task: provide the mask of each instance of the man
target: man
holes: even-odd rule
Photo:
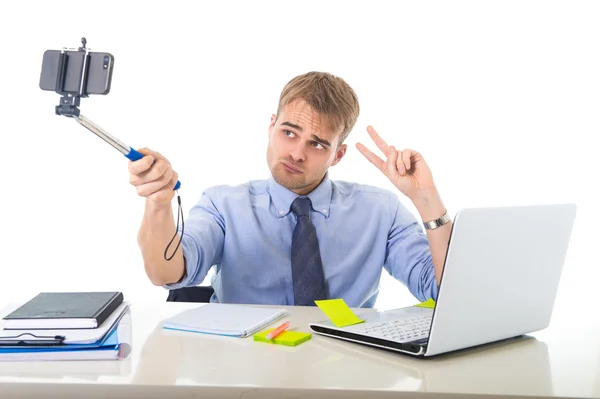
[[[216,271],[211,284],[215,291],[212,301],[226,303],[252,303],[286,305],[313,305],[317,299],[342,298],[350,307],[372,307],[377,297],[382,267],[405,285],[418,300],[436,299],[451,228],[450,222],[429,168],[422,155],[410,149],[400,151],[386,143],[370,125],[366,130],[386,157],[384,161],[359,142],[357,149],[390,180],[416,207],[421,218],[421,223],[399,202],[397,194],[379,188],[347,182],[335,182],[329,179],[328,169],[341,161],[347,150],[344,140],[353,128],[359,113],[358,98],[345,81],[328,73],[311,72],[292,79],[283,89],[276,115],[271,116],[267,157],[271,178],[234,186],[220,186],[207,189],[186,220],[180,248],[169,261],[163,251],[176,232],[171,205],[178,176],[167,159],[157,152],[143,149],[144,158],[129,164],[130,182],[146,200],[145,211],[138,237],[147,275],[153,283],[170,289],[201,284],[212,266]],[[425,234],[422,222],[430,222]]]

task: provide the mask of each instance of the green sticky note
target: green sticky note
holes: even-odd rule
[[[415,305],[414,306],[427,308],[431,308],[431,309],[435,308],[435,301],[431,298],[426,301]]]
[[[332,299],[330,300],[320,300],[314,301],[317,305],[338,328],[365,322],[352,312],[343,299]]]
[[[268,343],[284,345],[289,346],[296,346],[310,339],[312,335],[309,333],[294,331],[290,331],[288,330],[283,332],[274,338],[270,340],[266,338],[266,335],[274,329],[270,329],[254,334],[254,341],[264,342]]]

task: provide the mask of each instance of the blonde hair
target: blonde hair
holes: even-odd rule
[[[356,123],[360,110],[357,96],[352,88],[342,79],[329,73],[312,71],[296,77],[289,81],[281,92],[277,113],[278,117],[283,107],[296,100],[303,100],[316,112],[324,118],[330,129],[340,132],[340,145],[346,139]]]

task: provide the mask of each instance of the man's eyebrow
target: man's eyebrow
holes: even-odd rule
[[[329,147],[331,147],[331,143],[328,141],[324,139],[322,139],[317,136],[313,134],[312,137],[314,140],[320,143]]]
[[[331,143],[328,141],[324,139],[322,139],[317,136],[313,134],[314,135],[311,135],[314,140],[321,144],[331,147]],[[302,131],[302,129],[300,126],[293,123],[287,121],[282,123],[282,125],[288,126],[298,130],[298,131]]]
[[[283,122],[282,125],[288,126],[298,130],[301,131],[302,131],[302,128],[298,125],[285,121],[287,122]]]

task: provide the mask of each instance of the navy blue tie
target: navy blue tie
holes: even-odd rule
[[[292,247],[291,254],[292,274],[294,289],[294,303],[298,306],[315,306],[314,300],[320,300],[327,299],[326,289],[322,264],[317,236],[315,227],[310,218],[311,202],[309,198],[305,198],[297,197],[291,205],[291,210],[297,215],[297,223],[292,236]]]

